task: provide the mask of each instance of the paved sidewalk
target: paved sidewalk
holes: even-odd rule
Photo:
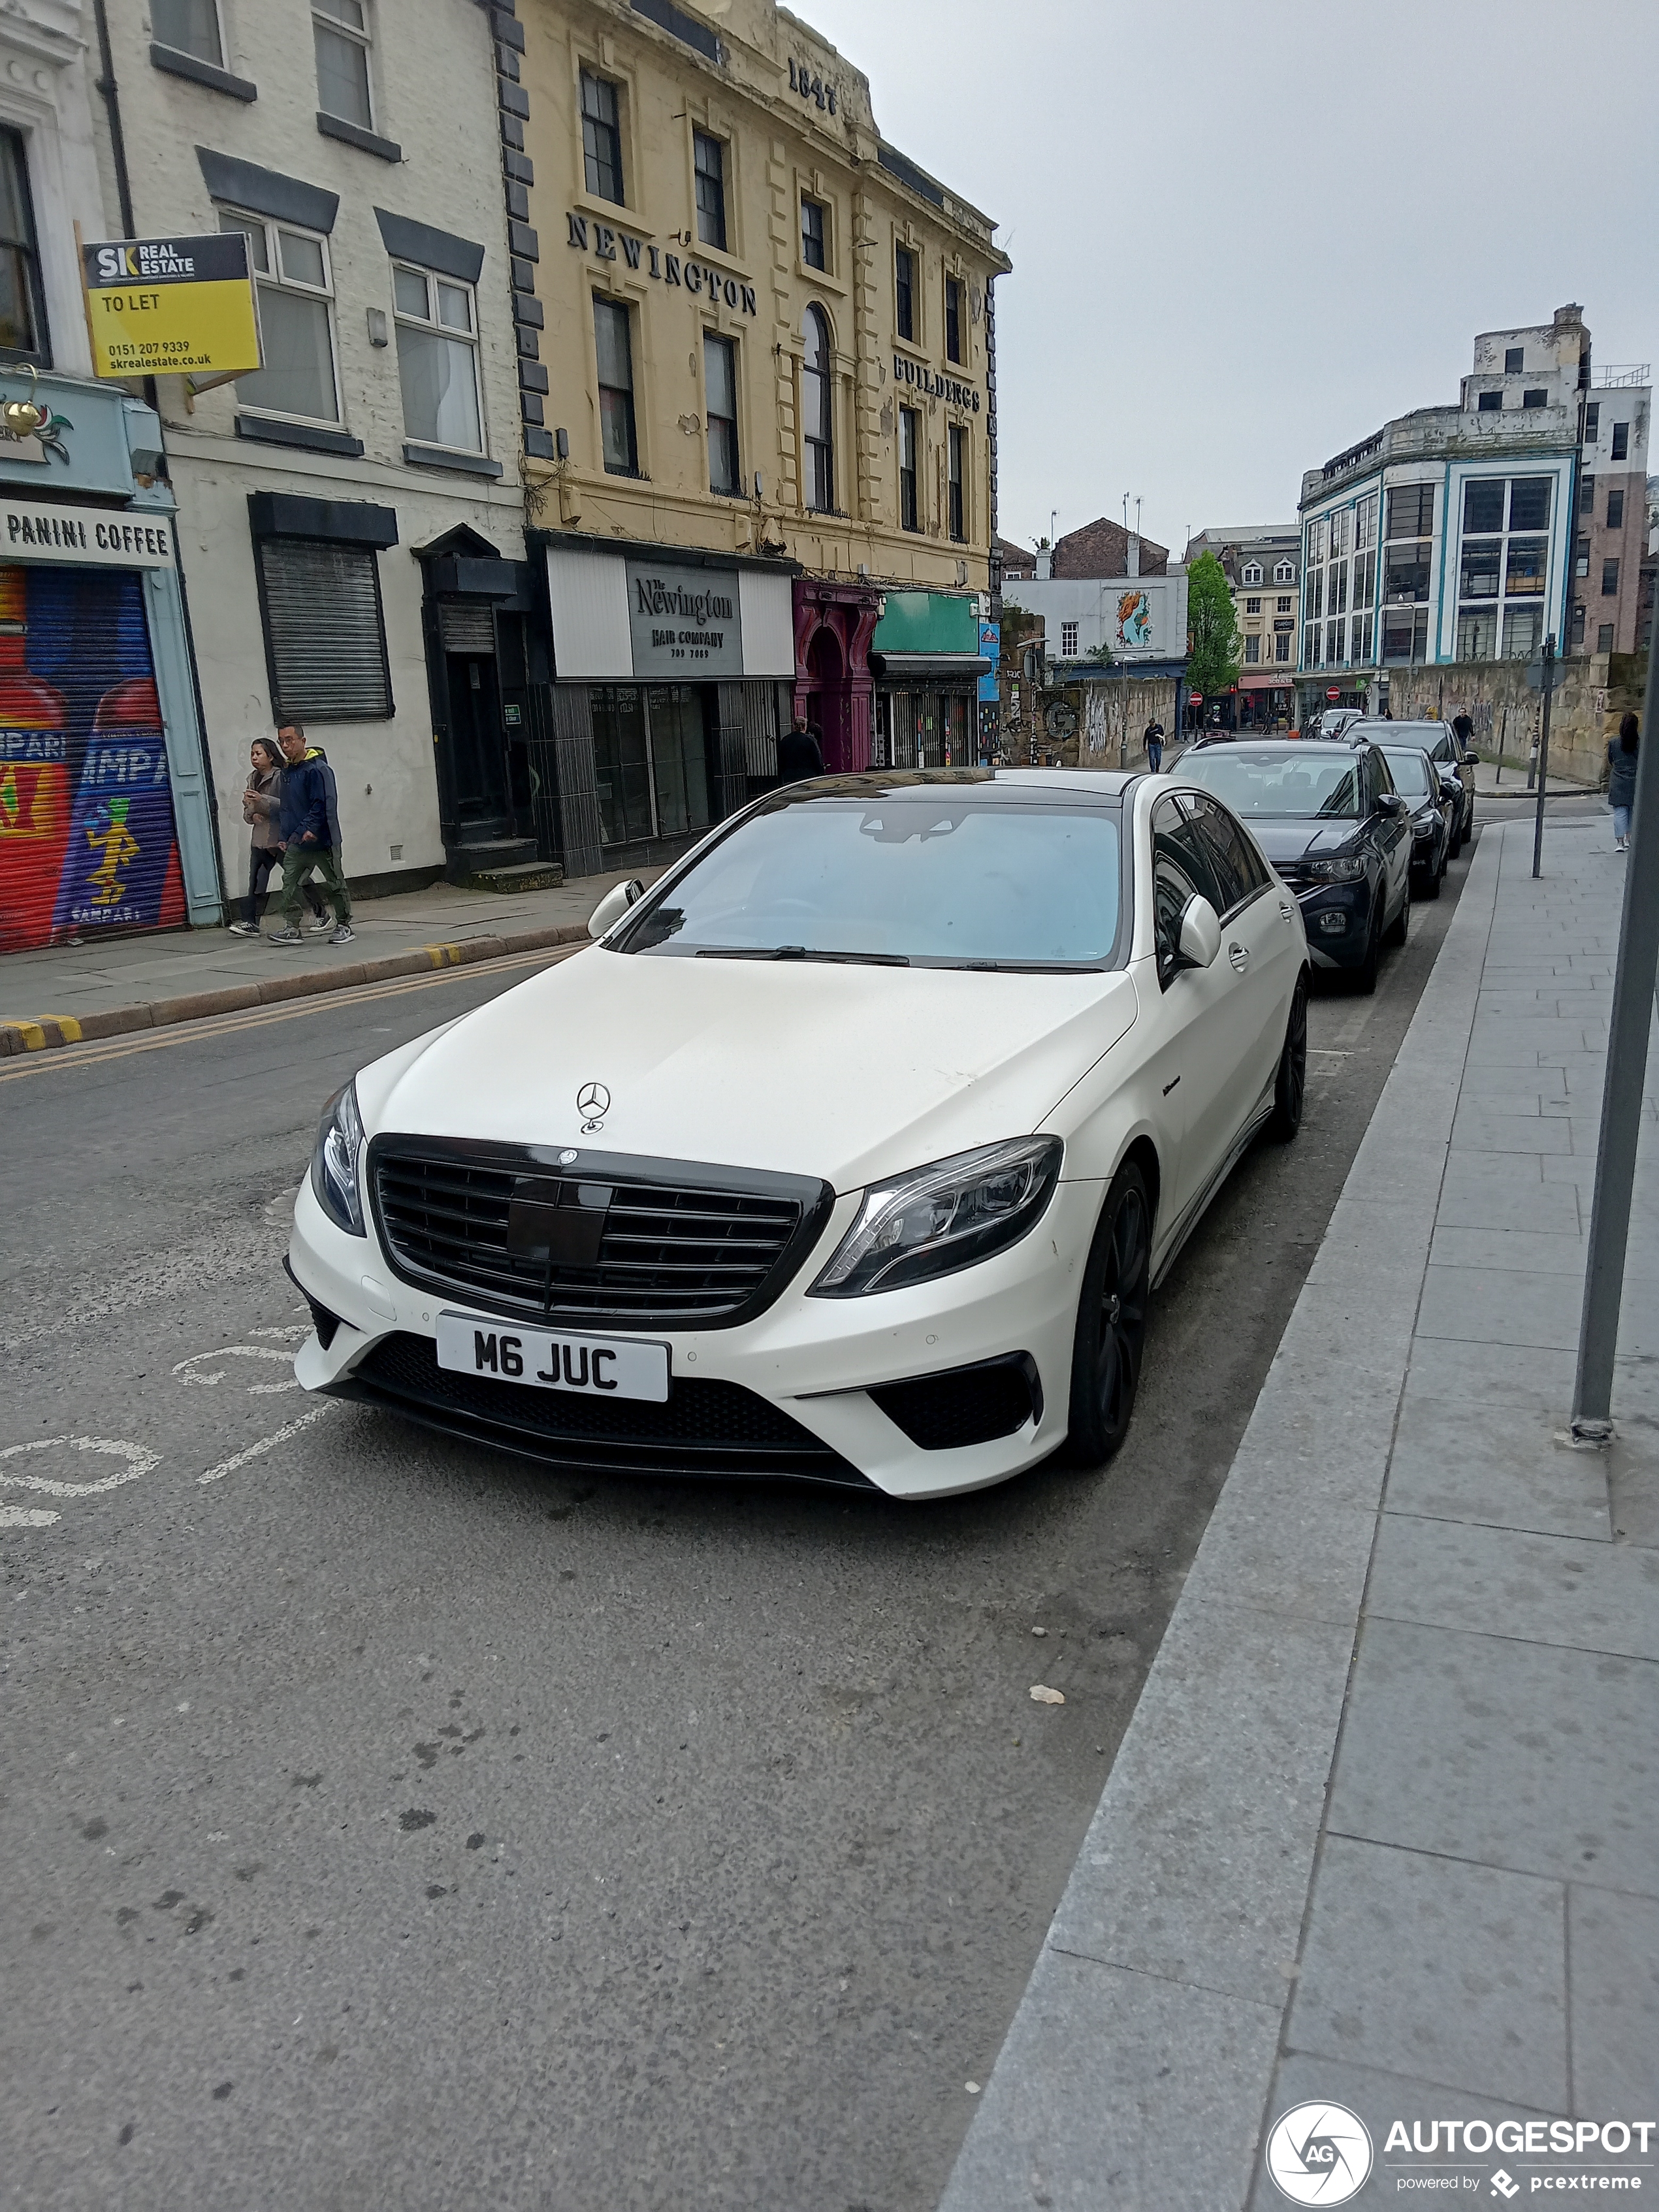
[[[575,941],[585,936],[586,919],[606,890],[634,872],[653,881],[660,868],[580,878],[541,891],[496,894],[439,884],[422,890],[359,902],[353,915],[354,943],[339,948],[309,933],[300,948],[233,936],[224,928],[167,931],[11,954],[0,960],[0,1054],[236,1010],[242,1006],[345,988],[383,976]],[[267,929],[279,926],[273,911],[266,915]]]
[[[1487,827],[1434,971],[1285,1334],[944,2199],[945,2212],[1235,2212],[1285,2203],[1263,2167],[1273,2124],[1292,2106],[1334,2100],[1369,2130],[1376,2164],[1358,2197],[1315,2160],[1302,2202],[1380,2203],[1427,2185],[1494,2203],[1594,2169],[1659,2187],[1659,2131],[1552,2156],[1548,2120],[1659,2122],[1659,1044],[1649,1060],[1649,1122],[1634,1204],[1612,1450],[1579,1451],[1565,1442],[1623,867],[1600,820],[1554,828],[1542,882],[1530,880],[1530,826]],[[1315,2115],[1297,2128],[1363,2157],[1346,2118]]]

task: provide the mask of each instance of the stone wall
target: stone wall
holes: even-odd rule
[[[1425,717],[1449,719],[1466,711],[1474,721],[1475,746],[1484,757],[1525,770],[1538,742],[1541,695],[1528,688],[1526,664],[1510,660],[1389,670],[1389,708],[1396,721]],[[1593,655],[1558,664],[1551,720],[1550,773],[1595,787],[1605,781],[1605,746],[1617,731],[1620,717],[1628,708],[1640,711],[1646,672],[1646,655]]]

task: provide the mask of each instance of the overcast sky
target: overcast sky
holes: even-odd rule
[[[795,8],[870,76],[878,125],[890,140],[996,219],[1014,274],[998,283],[1001,532],[1019,542],[1076,526],[1141,495],[1143,531],[1180,553],[1188,527],[1294,521],[1301,473],[1413,407],[1455,402],[1477,331],[1545,321],[1568,300],[1583,303],[1597,366],[1659,359],[1659,0],[794,0]]]

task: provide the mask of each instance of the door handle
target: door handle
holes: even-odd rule
[[[1292,921],[1294,910],[1289,902],[1282,899],[1279,902],[1279,909],[1282,920],[1288,924]]]
[[[1249,967],[1250,957],[1249,949],[1235,940],[1228,948],[1229,958],[1235,971],[1242,974]]]

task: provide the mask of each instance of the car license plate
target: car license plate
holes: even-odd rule
[[[441,1311],[437,1324],[437,1358],[441,1368],[535,1387],[609,1398],[666,1401],[669,1393],[669,1351],[665,1344],[604,1339],[483,1322],[471,1316]]]

